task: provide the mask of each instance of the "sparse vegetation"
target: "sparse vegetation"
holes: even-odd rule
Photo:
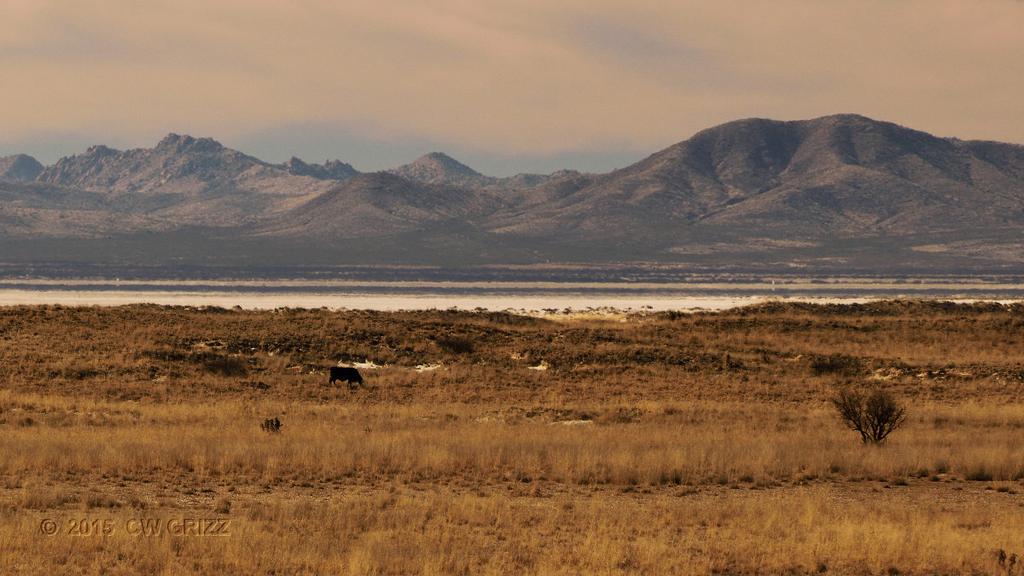
[[[831,573],[989,573],[999,564],[992,550],[1019,550],[1020,519],[1015,502],[1024,483],[1024,379],[1024,308],[893,302],[849,307],[774,304],[722,313],[552,320],[497,314],[441,312],[216,311],[148,306],[114,308],[0,307],[0,539],[12,572],[97,574],[116,561],[124,573],[329,574],[482,573],[672,573],[676,574]],[[128,518],[229,517],[230,537],[67,539],[40,535],[39,518]],[[835,387],[855,386],[864,407],[877,388],[910,407],[882,450],[865,450],[836,419]],[[323,367],[344,354],[383,366],[363,371],[367,387],[328,386]],[[468,354],[444,350],[431,339],[440,333],[460,335],[474,343]],[[816,358],[858,358],[857,371],[813,369]],[[210,358],[232,358],[246,373],[208,369]],[[270,414],[287,432],[264,433]]]

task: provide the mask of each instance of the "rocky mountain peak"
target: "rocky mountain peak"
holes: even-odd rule
[[[119,154],[119,151],[105,145],[100,144],[91,146],[85,151],[84,156],[96,158],[100,157],[111,156]]]
[[[172,133],[166,136],[154,148],[139,148],[120,151],[102,145],[90,147],[85,153],[62,158],[55,164],[45,169],[39,176],[40,181],[114,196],[126,193],[135,195],[170,193],[185,195],[199,193],[211,187],[232,190],[231,181],[252,169],[267,166],[263,162],[226,148],[212,138],[196,138]]]
[[[345,180],[361,173],[349,164],[338,160],[330,160],[322,164],[310,164],[294,156],[281,165],[287,172],[293,175],[303,176],[307,176],[323,180]]]
[[[468,166],[441,152],[431,152],[410,163],[391,170],[390,172],[407,179],[423,183],[434,184],[457,184],[461,185],[476,184],[484,184],[494,179],[483,175]]]
[[[432,152],[422,156],[412,163],[412,165],[428,167],[436,167],[445,171],[467,175],[481,175],[476,171],[446,154],[441,152]]]
[[[305,162],[298,157],[292,156],[290,159],[283,163],[283,167],[284,167],[290,171],[299,172],[308,169],[310,165]]]
[[[187,135],[182,135],[170,133],[161,140],[156,146],[156,150],[161,151],[168,151],[176,153],[191,152],[215,152],[225,149],[220,143],[211,138],[197,138]]]

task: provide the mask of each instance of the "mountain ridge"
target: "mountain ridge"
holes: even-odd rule
[[[83,223],[57,233],[51,228],[76,194],[91,194],[91,204],[75,207],[79,222],[95,219],[102,234],[117,234],[115,214],[125,215],[125,234],[197,228],[224,240],[209,250],[223,252],[225,239],[244,247],[253,242],[316,246],[322,258],[357,258],[346,250],[358,245],[358,260],[415,263],[445,259],[447,253],[494,263],[516,260],[600,260],[699,261],[720,257],[725,267],[735,262],[773,262],[777,266],[872,262],[891,257],[911,265],[961,261],[971,265],[1024,266],[1024,145],[946,138],[854,114],[840,114],[805,120],[741,119],[702,130],[631,165],[601,175],[569,171],[502,178],[487,176],[443,153],[434,152],[388,171],[364,173],[341,161],[310,165],[297,158],[274,165],[225,147],[213,139],[170,134],[152,148],[121,151],[98,145],[42,169],[33,181],[0,182],[0,197],[11,199],[0,209],[0,236],[51,237],[70,234],[96,235]]]

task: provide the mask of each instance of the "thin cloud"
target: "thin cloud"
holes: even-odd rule
[[[0,126],[0,150],[7,152],[52,133],[92,134],[96,140],[150,144],[168,131],[208,134],[229,141],[282,127],[318,125],[356,127],[343,141],[432,142],[499,158],[556,157],[622,151],[625,157],[666,146],[714,123],[749,116],[801,118],[839,112],[857,112],[945,135],[1024,142],[1024,58],[1024,5],[1018,1],[872,0],[685,1],[537,0],[469,0],[346,2],[307,0],[286,3],[267,0],[164,0],[142,3],[119,0],[9,0],[0,7]],[[288,156],[296,134],[284,128],[278,156]],[[274,143],[262,138],[261,148],[274,151]]]

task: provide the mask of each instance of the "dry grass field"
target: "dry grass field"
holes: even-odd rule
[[[112,308],[0,307],[0,574],[796,574],[1024,574],[1024,491],[1024,307],[893,301],[851,306],[767,305],[719,313],[651,314],[607,318],[527,317],[496,313],[419,312],[391,313],[314,310],[253,311],[135,306]],[[829,401],[838,386],[886,389],[907,406],[909,419],[883,446],[866,446],[839,419]],[[372,362],[364,386],[328,385],[326,368],[340,362]],[[279,433],[260,428],[268,417],[281,421]]]

